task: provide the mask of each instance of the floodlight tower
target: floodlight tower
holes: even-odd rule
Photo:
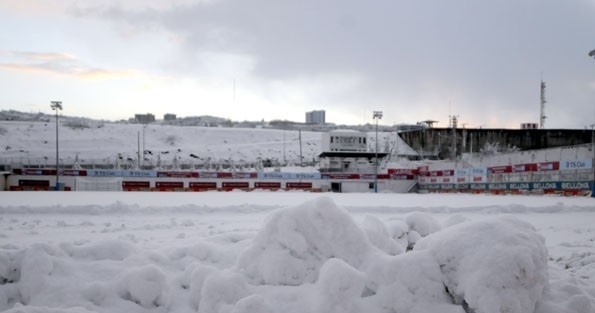
[[[378,191],[378,139],[378,122],[382,117],[383,114],[382,111],[373,111],[373,119],[376,120],[376,127],[375,132],[376,130],[375,157],[375,173],[374,188],[374,192],[377,193]]]
[[[592,133],[591,146],[591,150],[593,154],[592,167],[593,171],[593,175],[592,188],[591,197],[595,197],[595,128],[594,130],[595,124],[591,124]],[[595,50],[591,50],[588,55],[589,57],[593,57],[595,60]]]
[[[56,181],[55,190],[58,191],[59,189],[59,146],[58,127],[59,123],[58,122],[58,111],[63,109],[62,106],[62,102],[60,101],[51,101],[51,109],[56,111]]]
[[[541,84],[540,91],[541,89],[540,96],[540,126],[539,124],[540,129],[544,129],[546,116],[545,113],[545,103],[546,105],[545,95],[546,83],[542,80],[541,79]]]

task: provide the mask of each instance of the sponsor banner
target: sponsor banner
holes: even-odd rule
[[[471,176],[470,178],[470,182],[476,183],[480,183],[487,182],[487,176]]]
[[[464,176],[458,176],[460,177],[456,177],[456,182],[459,183],[467,183],[468,181],[468,177]]]
[[[122,177],[122,170],[87,170],[87,176],[91,176],[108,177]]]
[[[468,184],[457,184],[458,189],[461,190],[468,190],[470,189],[470,185]]]
[[[519,164],[513,165],[513,172],[532,172],[537,170],[537,164],[533,164]]]
[[[360,177],[362,179],[372,180],[375,178],[375,174],[361,174]],[[377,179],[389,179],[390,177],[390,175],[388,174],[378,174],[377,177]]]
[[[541,163],[537,163],[537,171],[545,171],[558,170],[560,165],[560,163],[558,162],[545,162]]]
[[[223,188],[249,188],[249,183],[247,182],[223,182],[222,185]]]
[[[60,173],[64,176],[87,176],[87,171],[85,170],[61,170]]]
[[[456,169],[454,175],[457,177],[465,177],[469,176],[470,172],[470,169],[465,168],[463,169]]]
[[[218,178],[218,173],[216,172],[199,172],[199,178]]]
[[[13,174],[18,175],[28,175],[32,176],[37,175],[56,175],[56,170],[44,169],[32,169],[26,168],[24,169],[13,169]]]
[[[442,183],[453,183],[454,181],[455,180],[451,177],[443,177],[442,179]]]
[[[400,175],[392,174],[394,175],[390,175],[390,179],[395,180],[414,180],[415,178],[415,176],[413,175]],[[420,177],[420,181],[421,183],[421,179],[426,179],[422,177]]]
[[[487,176],[487,168],[483,167],[481,168],[469,168],[469,175],[472,176],[476,177],[477,176]]]
[[[430,171],[429,174],[430,177],[436,177],[443,176],[443,171]]]
[[[512,190],[524,190],[528,191],[533,190],[541,190],[582,191],[590,191],[592,187],[592,182],[588,181],[570,181],[568,182],[527,182],[505,183],[476,184],[472,183],[468,184],[428,184],[420,185],[420,189],[437,189],[446,190],[450,189],[469,190],[489,190],[493,191]]]
[[[155,177],[157,176],[157,172],[156,171],[142,170],[123,170],[123,176],[126,177]]]
[[[113,177],[157,177],[157,172],[148,170],[87,170],[87,176]]]
[[[582,160],[565,160],[560,162],[560,170],[569,170],[586,169],[590,169],[594,166],[593,165],[592,159],[586,159]]]
[[[531,185],[532,190],[547,190],[551,189],[553,190],[560,189],[561,185],[561,183],[559,182],[532,182]]]
[[[306,173],[300,173],[278,172],[257,172],[257,179],[318,179],[322,178],[321,173],[314,172]],[[325,179],[329,179],[328,175],[334,175],[336,174],[325,173]]]
[[[489,173],[497,174],[500,173],[508,173],[512,172],[513,168],[511,165],[507,165],[505,166],[497,166],[489,167],[488,170]]]
[[[521,182],[519,183],[510,183],[509,185],[509,189],[514,190],[530,190],[531,188],[530,183],[526,182]]]
[[[324,173],[322,177],[326,179],[339,179],[343,180],[348,179],[360,179],[360,174],[354,173]]]
[[[312,188],[312,183],[310,182],[287,182],[286,184],[286,188],[307,189]]]
[[[149,188],[150,186],[150,182],[148,181],[122,181],[122,187],[127,188]]]
[[[488,189],[491,190],[505,190],[509,189],[506,187],[508,187],[506,183],[490,183],[492,184],[488,184]]]
[[[441,184],[439,185],[441,190],[452,190],[456,189],[454,184]]]
[[[237,178],[246,179],[257,178],[257,173],[255,172],[233,172],[232,174],[232,178]]]
[[[472,183],[474,184],[469,184],[469,189],[474,190],[487,190],[487,184],[480,184]]]
[[[179,182],[163,181],[157,181],[155,184],[157,188],[183,188],[183,182]]]
[[[389,175],[416,175],[420,172],[416,169],[388,169],[387,171]]]
[[[39,187],[37,186],[49,187],[50,185],[50,184],[49,180],[18,180],[19,186],[34,186]]]
[[[189,182],[189,187],[192,188],[203,188],[210,189],[208,188],[215,189],[217,188],[217,183],[215,182]]]
[[[157,173],[157,177],[166,177],[185,178],[196,178],[200,175],[196,172],[186,172],[168,171],[166,172],[160,171],[158,172]]]
[[[255,188],[261,188],[265,189],[274,188],[281,188],[281,183],[279,182],[255,182]]]
[[[592,190],[592,183],[588,181],[577,181],[573,182],[561,182],[559,187],[563,190]]]

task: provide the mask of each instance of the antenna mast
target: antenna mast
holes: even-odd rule
[[[546,102],[545,97],[545,91],[546,85],[542,78],[541,82],[540,95],[540,129],[544,129],[546,116],[545,113],[545,106]]]

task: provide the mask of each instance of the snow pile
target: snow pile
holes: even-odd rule
[[[365,260],[372,252],[372,246],[367,239],[365,234],[353,220],[345,209],[338,207],[328,196],[317,199],[294,207],[284,208],[273,213],[262,230],[258,233],[251,246],[239,257],[238,268],[253,284],[284,285],[296,285],[315,282],[318,277],[318,272],[326,260],[333,258],[339,258],[355,268],[359,268],[364,264]]]
[[[536,304],[541,298],[548,281],[547,266],[547,254],[544,238],[537,234],[532,226],[513,217],[507,216],[486,221],[462,223],[446,229],[436,236],[430,236],[416,243],[415,250],[428,250],[439,264],[444,283],[455,303],[464,305],[477,312],[495,313],[502,312],[533,312]]]
[[[262,225],[265,214],[248,222],[256,213],[207,212],[179,217],[177,223],[169,214],[149,213],[142,217],[135,213],[98,215],[92,224],[80,222],[89,220],[89,216],[81,215],[70,219],[65,215],[46,215],[39,222],[36,214],[31,222],[14,215],[1,217],[0,250],[0,312],[112,312],[287,313],[360,312],[443,313],[554,313],[559,312],[590,313],[594,311],[595,288],[571,274],[592,275],[592,252],[568,254],[556,261],[562,265],[557,268],[548,265],[548,254],[543,237],[529,224],[511,216],[491,216],[486,219],[457,216],[439,219],[426,213],[411,212],[400,215],[372,215],[373,210],[359,216],[350,213],[327,196],[271,212]],[[80,236],[47,238],[32,234],[33,230],[40,232],[51,227],[66,233],[78,227]],[[14,239],[18,226],[24,230],[20,235],[39,236],[36,243],[22,245],[3,243]],[[117,232],[103,232],[108,226],[103,217],[118,225]],[[233,215],[237,220],[229,225],[225,222]],[[564,250],[575,241],[565,240]],[[180,230],[188,235],[180,239]]]
[[[547,284],[547,252],[543,240],[530,225],[510,217],[478,222],[462,222],[443,231],[439,222],[426,214],[418,213],[408,215],[403,223],[393,223],[392,236],[384,222],[367,215],[359,227],[348,214],[328,198],[323,198],[275,212],[247,250],[240,256],[237,268],[252,284],[297,286],[314,283],[318,292],[313,302],[313,312],[352,312],[384,310],[402,312],[434,311],[461,312],[467,307],[479,312],[533,312]],[[417,243],[413,252],[404,253],[400,244],[394,240],[395,236],[403,237],[407,232],[409,247]]]

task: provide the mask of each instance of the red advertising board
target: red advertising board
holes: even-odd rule
[[[270,189],[276,189],[281,188],[281,183],[279,182],[255,182],[255,188]]]
[[[199,173],[197,172],[186,172],[168,171],[158,171],[157,173],[157,177],[167,177],[186,178],[194,178],[199,177]]]
[[[549,162],[537,163],[537,171],[544,171],[559,170],[560,166],[560,163],[556,161],[557,162]]]
[[[164,181],[157,181],[156,183],[156,187],[159,188],[183,188],[183,182]]]
[[[454,170],[443,170],[442,172],[442,176],[453,176],[454,174]]]
[[[312,183],[310,182],[287,182],[286,185],[287,188],[300,189],[308,189],[312,188]]]
[[[149,188],[150,186],[150,182],[148,181],[124,181],[123,180],[122,185],[124,188]]]
[[[513,172],[529,172],[536,171],[537,169],[537,164],[531,163],[533,164],[519,164],[513,165]]]
[[[360,179],[360,174],[354,173],[329,173],[328,176],[331,179]]]
[[[48,186],[50,185],[49,180],[19,180],[19,186]]]
[[[415,175],[411,175],[397,174],[393,174],[395,175],[390,175],[390,179],[395,180],[413,180],[415,177]],[[421,183],[421,179],[420,177],[420,181]]]
[[[217,187],[217,183],[215,182],[189,182],[189,187],[192,188],[212,189],[216,189]]]
[[[222,185],[223,188],[249,188],[249,183],[247,182],[223,182]]]
[[[388,169],[387,171],[389,175],[417,175],[419,172],[419,170],[417,169]]]
[[[513,166],[511,165],[506,165],[504,166],[498,166],[488,167],[488,171],[491,173],[497,174],[500,173],[511,173],[513,170]]]
[[[257,173],[255,172],[233,172],[232,175],[233,178],[245,178],[243,179],[257,178]]]

